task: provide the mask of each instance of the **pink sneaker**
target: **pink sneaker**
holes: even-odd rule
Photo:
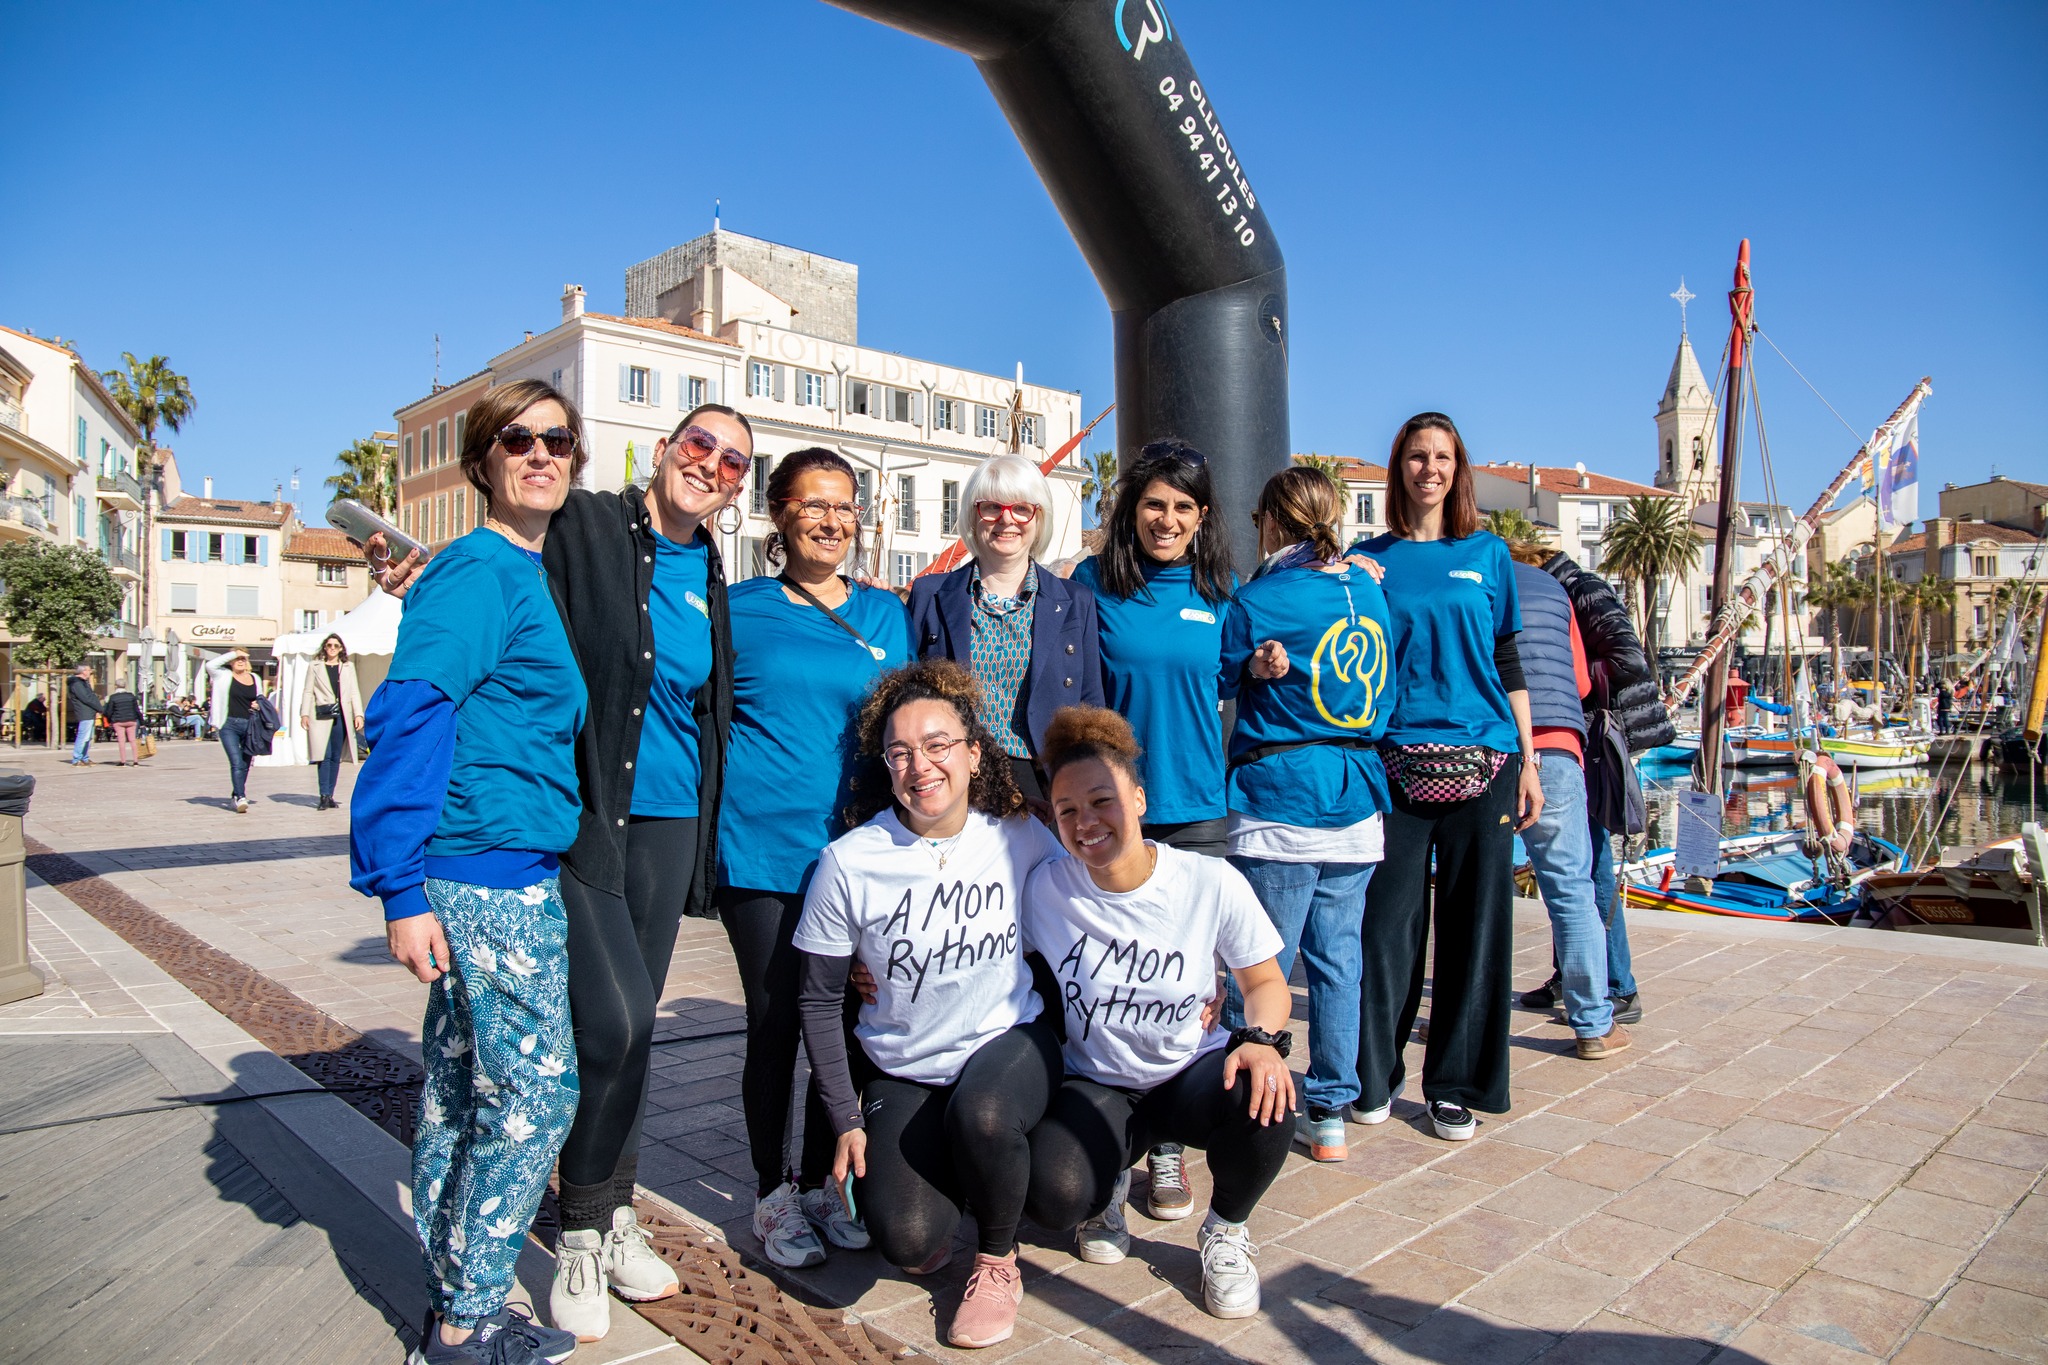
[[[977,1253],[962,1303],[957,1312],[948,1338],[951,1345],[966,1348],[978,1348],[994,1345],[1011,1338],[1023,1296],[1020,1273],[1014,1251],[1004,1258]]]

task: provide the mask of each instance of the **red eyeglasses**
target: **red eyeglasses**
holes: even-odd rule
[[[751,457],[730,445],[722,445],[713,434],[696,425],[689,425],[676,437],[676,443],[687,451],[689,462],[698,463],[716,454],[719,460],[720,475],[724,482],[736,483],[744,478],[751,464]]]
[[[1040,509],[1033,503],[1005,503],[993,501],[977,501],[974,505],[975,514],[982,522],[993,523],[1006,518],[1019,525],[1029,525],[1036,517]]]

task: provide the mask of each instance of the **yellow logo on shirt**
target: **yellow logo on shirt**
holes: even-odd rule
[[[1320,715],[1329,723],[1347,729],[1368,729],[1377,719],[1377,703],[1387,680],[1389,655],[1381,625],[1368,618],[1345,617],[1332,622],[1319,641],[1310,663],[1311,696]]]

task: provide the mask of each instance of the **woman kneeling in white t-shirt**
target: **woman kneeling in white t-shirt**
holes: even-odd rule
[[[1244,876],[1223,859],[1188,853],[1141,837],[1146,798],[1137,774],[1139,749],[1128,722],[1111,710],[1072,706],[1054,716],[1041,751],[1061,839],[1073,857],[1043,867],[1030,879],[1023,915],[1026,939],[1051,967],[1062,996],[1067,1078],[1031,1138],[1030,1218],[1049,1229],[1080,1225],[1077,1255],[1096,1264],[1123,1260],[1130,1241],[1122,1210],[1134,1155],[1164,1141],[1207,1150],[1213,1181],[1212,1207],[1199,1233],[1205,1306],[1218,1318],[1251,1317],[1261,1305],[1247,1218],[1281,1170],[1293,1135],[1294,1082],[1286,1066],[1292,996],[1275,960],[1282,943]],[[1203,1024],[1219,957],[1242,991],[1248,1027],[1231,1034]]]
[[[1026,814],[1002,748],[976,719],[979,698],[974,676],[956,663],[938,659],[898,669],[880,678],[859,716],[858,736],[863,762],[847,817],[852,829],[823,850],[793,942],[804,955],[800,1003],[806,1045],[824,1104],[838,1134],[833,1178],[858,1177],[856,1204],[874,1243],[888,1261],[915,1274],[929,1274],[947,1262],[964,1205],[974,1209],[980,1252],[948,1338],[955,1346],[984,1347],[1009,1338],[1022,1297],[1014,1240],[1029,1180],[1030,1133],[1062,1078],[1058,1041],[1024,961],[1017,914],[1026,880],[1039,865],[1064,856],[1046,828]],[[851,964],[856,955],[876,979],[876,997],[861,1008],[850,1059],[841,1015]]]

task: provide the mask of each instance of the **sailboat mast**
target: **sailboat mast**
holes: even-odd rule
[[[1723,412],[1719,500],[1711,604],[1716,624],[1725,611],[1740,609],[1732,602],[1735,545],[1740,507],[1740,424],[1748,337],[1753,327],[1753,295],[1750,280],[1750,242],[1742,239],[1728,301],[1731,314],[1727,393]],[[1701,742],[1698,768],[1700,789],[1720,794],[1723,789],[1722,761],[1726,723],[1726,700],[1730,655],[1724,650],[1713,661],[1701,700]]]

